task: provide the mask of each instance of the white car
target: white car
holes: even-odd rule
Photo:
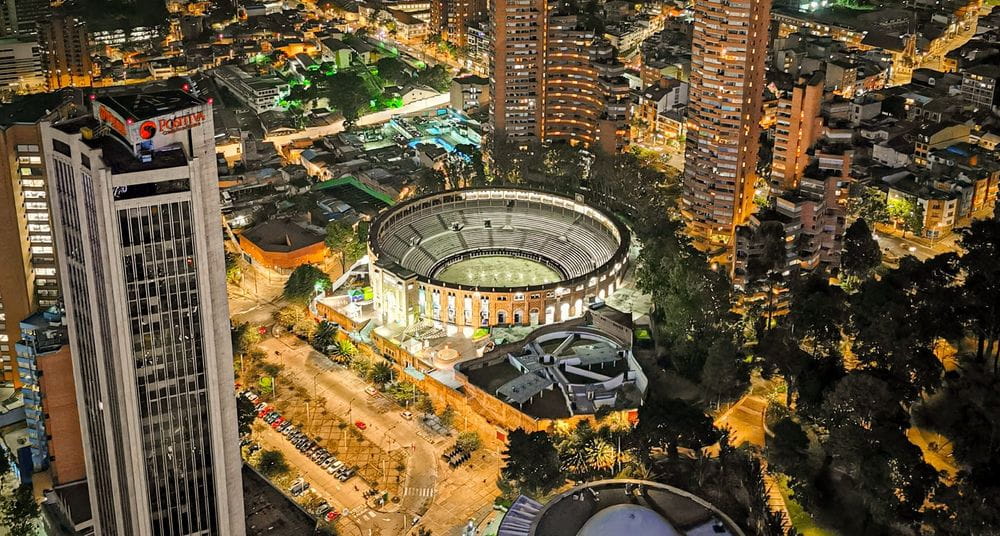
[[[413,417],[413,413],[409,411],[404,411],[399,414],[405,419],[410,421]]]
[[[371,396],[375,396],[379,393],[378,392],[374,387],[370,386],[369,386],[365,388],[365,393],[366,393]]]
[[[327,469],[327,472],[332,475],[336,473],[340,468],[344,466],[344,464],[342,461],[338,461],[333,464]]]

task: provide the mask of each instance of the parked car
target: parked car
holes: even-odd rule
[[[271,424],[272,429],[276,429],[286,422],[284,418],[279,416],[278,418],[274,420]]]
[[[305,481],[301,482],[292,486],[293,487],[289,490],[292,496],[296,496],[296,497],[300,495],[310,488],[310,484]]]
[[[342,482],[346,482],[348,480],[353,477],[356,472],[356,467],[352,467],[345,472],[341,474],[341,476],[337,479]]]
[[[265,402],[259,402],[255,407],[255,411],[259,412],[263,410],[263,409],[267,407],[267,403]]]
[[[332,475],[336,473],[344,467],[344,463],[341,461],[336,461],[327,468],[327,472]]]
[[[411,420],[413,417],[413,413],[409,411],[404,411],[400,413],[402,417],[407,420]]]
[[[364,431],[367,427],[366,423],[363,423],[365,422],[359,420],[355,422],[355,426],[359,429]]]
[[[329,504],[324,501],[317,507],[314,511],[317,516],[323,516],[332,509]]]
[[[325,518],[327,522],[332,522],[336,520],[341,514],[337,511],[335,510],[331,510],[326,513]]]
[[[379,393],[378,392],[374,387],[370,386],[367,386],[364,391],[369,395],[371,396],[375,396]]]

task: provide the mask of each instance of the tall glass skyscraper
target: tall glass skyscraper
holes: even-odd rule
[[[222,236],[211,108],[208,104],[179,90],[96,98],[91,116],[42,126],[51,186],[57,245],[75,372],[92,506],[97,533],[105,535],[239,535],[245,531],[236,420]]]

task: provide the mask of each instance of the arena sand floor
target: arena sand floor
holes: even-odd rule
[[[450,283],[471,286],[496,287],[509,287],[547,284],[556,282],[562,279],[559,273],[546,265],[532,260],[520,258],[503,256],[487,256],[463,260],[447,267],[435,275],[435,279]]]

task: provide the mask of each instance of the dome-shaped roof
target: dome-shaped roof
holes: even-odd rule
[[[679,532],[663,517],[651,509],[642,506],[630,504],[619,504],[601,510],[587,521],[579,531],[576,536],[600,536],[617,535],[640,536],[682,536]]]

